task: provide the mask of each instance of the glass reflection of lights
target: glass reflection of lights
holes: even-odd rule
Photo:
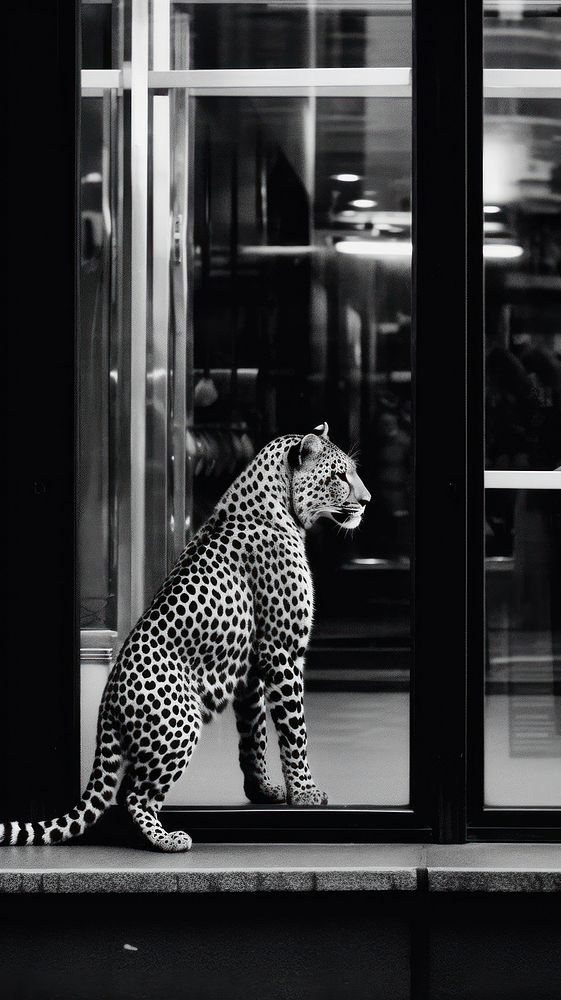
[[[409,241],[348,240],[346,241],[340,241],[335,244],[336,251],[343,254],[374,258],[381,257],[407,257],[412,255],[412,243]]]
[[[494,205],[484,205],[484,214],[497,214],[501,212],[500,206]]]
[[[410,241],[347,240],[336,242],[335,247],[336,251],[343,254],[365,257],[406,257],[412,254],[412,245]],[[490,259],[516,259],[522,256],[524,252],[522,246],[511,244],[486,244],[483,249],[483,257]]]
[[[356,199],[350,202],[351,206],[358,209],[369,209],[373,208],[377,205],[376,201],[371,199],[365,198],[364,199],[360,198],[361,199]]]
[[[512,244],[486,244],[483,248],[483,257],[490,259],[513,259],[521,257],[524,252],[523,248],[521,246]]]
[[[332,175],[331,179],[337,181],[347,183],[351,183],[359,181],[361,179],[360,176],[354,173],[342,173],[338,174]]]

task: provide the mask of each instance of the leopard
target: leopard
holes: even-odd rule
[[[236,721],[244,793],[250,803],[308,807],[328,805],[328,795],[314,782],[308,761],[308,742],[304,711],[304,664],[313,623],[314,587],[306,550],[306,533],[322,516],[351,532],[359,526],[371,496],[357,472],[356,461],[331,441],[326,421],[305,434],[284,434],[265,445],[225,492],[208,519],[187,544],[175,565],[122,645],[106,683],[99,710],[95,758],[90,778],[78,804],[64,815],[38,822],[10,821],[0,825],[0,843],[15,845],[56,845],[78,837],[97,822],[110,806],[124,804],[145,847],[164,852],[189,851],[193,841],[185,830],[166,831],[159,815],[171,785],[185,772],[203,727],[233,702]],[[267,706],[278,737],[283,785],[272,783],[267,768]]]

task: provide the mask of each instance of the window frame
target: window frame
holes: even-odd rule
[[[465,841],[498,841],[561,842],[561,809],[511,808],[491,808],[484,805],[485,646],[485,417],[485,373],[484,273],[482,253],[483,237],[482,226],[477,233],[468,233],[468,270],[472,275],[471,289],[477,300],[467,341],[466,365],[468,446],[467,455],[467,600],[466,641],[467,661],[466,678],[467,764]],[[468,149],[468,198],[472,205],[483,204],[483,133],[484,113],[483,92],[478,93],[476,74],[483,80],[483,33],[479,45],[480,65],[468,64],[467,84],[471,108],[478,101],[480,124],[472,117],[466,138]],[[526,84],[528,71],[492,70],[491,86],[511,83],[513,90]],[[475,31],[468,18],[467,33]],[[471,226],[476,223],[471,212]]]
[[[464,517],[466,415],[464,393],[458,382],[447,380],[436,408],[429,379],[415,374],[438,371],[441,347],[431,336],[416,337],[416,330],[428,331],[443,304],[442,288],[446,288],[445,307],[452,328],[465,332],[447,346],[451,368],[463,381],[467,290],[465,228],[467,224],[463,177],[467,174],[465,136],[469,112],[464,78],[469,60],[465,30],[467,4],[456,5],[443,26],[436,3],[413,5],[413,61],[412,128],[414,254],[412,265],[414,347],[413,384],[416,418],[415,450],[414,573],[416,634],[413,641],[415,665],[411,683],[410,807],[353,806],[316,809],[253,806],[233,807],[163,807],[167,825],[177,828],[187,827],[207,839],[273,839],[460,840],[464,838],[465,756],[464,678],[465,660],[465,550]],[[460,221],[451,252],[439,255],[439,240],[433,221],[445,196]],[[433,541],[453,583],[437,606],[430,593],[435,553]],[[158,69],[148,74],[155,88],[188,84],[198,72]],[[220,71],[220,88],[230,76],[237,86],[250,86],[260,71]],[[447,413],[445,467],[437,460],[430,443],[442,432],[442,409]],[[437,165],[429,153],[446,130],[452,154]],[[147,46],[146,0],[142,0],[141,45]],[[443,691],[449,710],[444,727],[438,708]],[[200,72],[203,87],[212,83],[212,73]],[[440,650],[435,654],[432,637],[440,631]],[[418,543],[419,538],[432,539],[428,547]],[[270,81],[274,84],[274,71],[268,71]],[[90,70],[89,86],[95,82]]]
[[[339,808],[295,810],[263,807],[163,810],[167,826],[187,826],[202,840],[359,840],[459,842],[466,840],[560,840],[561,811],[483,809],[483,633],[484,592],[483,299],[482,214],[473,209],[482,203],[483,2],[463,0],[450,6],[444,19],[438,0],[419,0],[413,4],[413,292],[415,436],[414,663],[411,691],[411,769],[412,809]],[[30,698],[44,697],[40,707],[53,715],[29,740],[25,789],[9,788],[10,807],[33,820],[72,805],[79,794],[79,683],[76,522],[77,502],[77,305],[79,82],[79,2],[57,3],[58,103],[61,125],[58,164],[67,186],[61,192],[65,222],[60,232],[60,254],[48,274],[63,297],[58,353],[50,353],[29,375],[32,386],[46,380],[60,404],[46,421],[52,441],[59,435],[59,462],[49,468],[54,490],[35,494],[33,483],[43,483],[51,454],[47,435],[38,440],[25,467],[34,500],[23,505],[35,525],[44,525],[57,540],[61,556],[53,571],[60,586],[45,589],[38,630],[50,624],[51,649],[33,669],[35,678],[52,669],[49,693],[35,687]],[[458,223],[447,236],[446,253],[438,257],[441,240],[434,222],[443,203]],[[34,765],[48,729],[49,781]],[[50,552],[45,540],[26,539],[26,559]],[[433,598],[434,565],[447,566],[446,587]],[[44,397],[38,396],[29,411],[30,426],[44,418]],[[27,608],[15,607],[15,633],[25,634]],[[24,343],[13,345],[14,364],[30,366]],[[21,731],[16,717],[5,720],[7,736],[17,743]],[[442,343],[447,349],[444,385],[434,392],[435,372],[443,371]],[[102,826],[93,829],[90,843],[104,840]],[[17,435],[21,448],[28,448],[28,428]],[[13,385],[14,412],[21,408],[21,397]],[[23,554],[19,548],[12,564],[16,571]],[[33,137],[26,148],[34,156]],[[40,502],[49,509],[38,514]]]

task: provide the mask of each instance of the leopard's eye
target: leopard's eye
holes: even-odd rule
[[[348,485],[347,474],[344,472],[337,472],[336,475],[345,485]]]

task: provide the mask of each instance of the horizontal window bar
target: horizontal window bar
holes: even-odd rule
[[[82,96],[93,96],[94,92],[96,96],[105,90],[112,89],[119,89],[122,85],[122,74],[120,70],[93,70],[89,69],[81,71],[81,86]]]
[[[533,490],[550,489],[561,489],[561,470],[549,471],[485,470],[484,483],[486,489],[529,489]]]
[[[324,95],[398,97],[411,97],[411,69],[407,67],[373,68],[327,68],[304,67],[288,69],[240,69],[156,70],[148,72],[148,87],[154,89],[184,88],[202,94],[256,95],[273,92],[280,96],[305,94],[310,88],[320,90]],[[484,71],[484,93],[486,97],[561,97],[561,70],[537,69],[489,69]],[[82,92],[129,87],[129,82],[119,70],[81,70]]]
[[[561,97],[561,70],[557,69],[485,69],[484,74],[484,97],[523,97],[532,98]]]
[[[253,91],[306,91],[311,88],[360,95],[373,94],[379,96],[411,96],[411,69],[407,67],[383,68],[325,68],[305,67],[293,69],[248,69],[153,71],[149,73],[149,86],[156,88],[184,87],[198,92]]]
[[[374,69],[370,68],[353,68],[327,69],[310,67],[297,69],[171,70],[157,70],[148,72],[148,86],[152,89],[170,89],[183,88],[202,94],[207,93],[219,95],[223,93],[242,94],[275,93],[279,95],[305,93],[311,88],[320,90],[327,95],[331,93],[352,96],[411,96],[411,69],[407,67]],[[82,70],[81,77],[82,93],[131,86],[127,77],[118,70]]]

